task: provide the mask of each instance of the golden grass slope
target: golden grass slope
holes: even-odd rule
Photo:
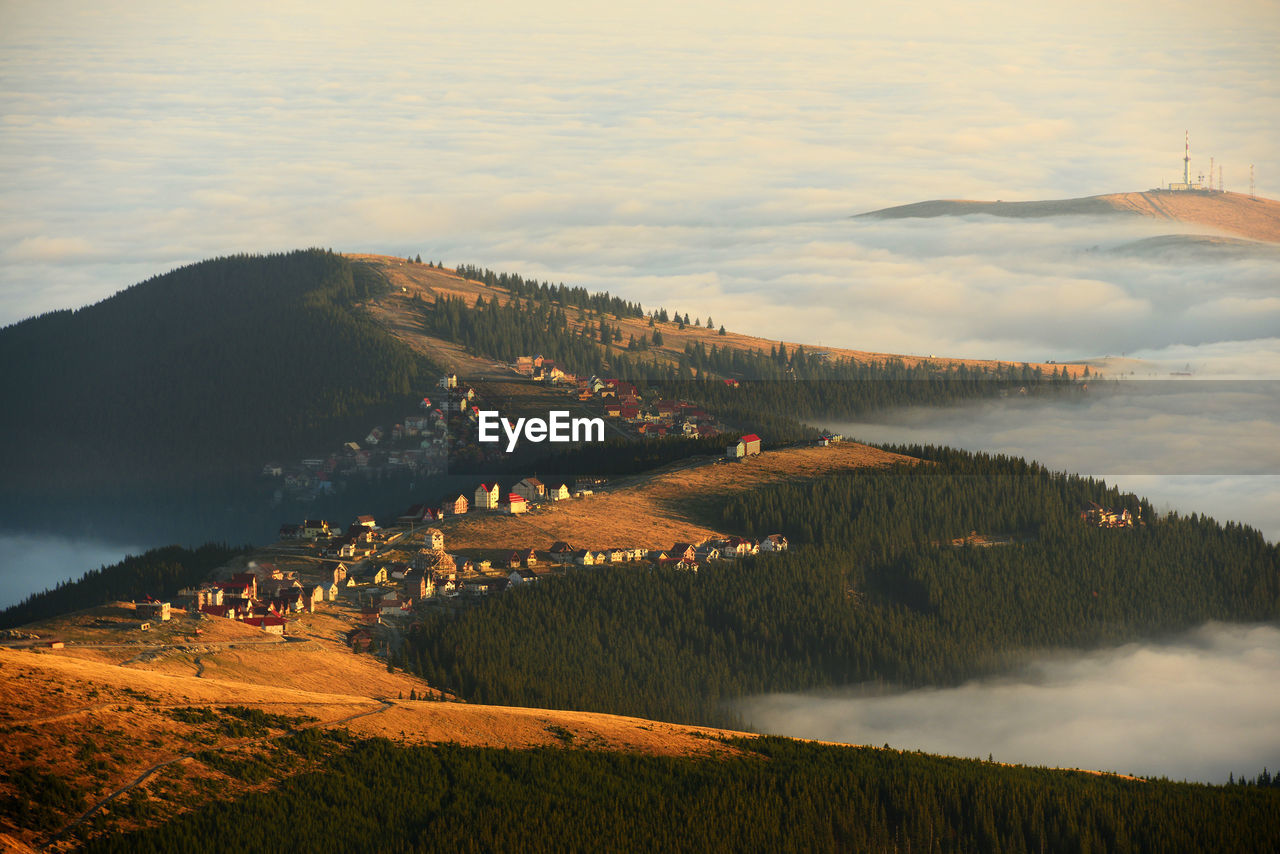
[[[446,521],[446,541],[450,550],[514,550],[522,548],[547,549],[554,541],[565,540],[576,548],[643,547],[650,549],[669,548],[676,542],[696,542],[730,533],[706,525],[706,509],[724,495],[772,484],[915,460],[849,441],[828,448],[806,447],[773,451],[739,462],[699,459],[677,463],[651,473],[623,480],[585,498],[556,502],[529,514],[513,517],[492,513],[472,513]]]
[[[0,649],[0,766],[8,772],[24,768],[51,774],[85,794],[87,806],[106,816],[111,833],[163,820],[217,798],[233,797],[310,767],[305,762],[273,760],[269,744],[289,731],[279,727],[265,735],[230,737],[211,727],[178,721],[174,709],[244,706],[294,718],[307,715],[317,720],[300,726],[342,727],[357,735],[389,737],[407,743],[524,748],[561,746],[683,756],[735,753],[720,738],[738,733],[584,712],[481,706],[442,701],[425,682],[402,673],[387,673],[383,660],[346,650],[333,631],[343,625],[333,617],[314,615],[299,630],[300,642],[263,642],[263,634],[216,642],[206,638],[203,649],[180,643],[141,646],[149,654],[139,657],[139,644],[104,645],[119,639],[107,637],[92,649],[90,636],[64,649]],[[256,756],[272,763],[272,778],[255,786],[231,778],[193,755],[205,749],[227,757]],[[0,850],[66,846],[55,831],[39,832],[0,816]],[[136,799],[154,809],[154,818],[140,817],[129,800]],[[15,794],[14,786],[0,775],[0,800]],[[67,828],[82,812],[58,815],[59,828]],[[434,699],[409,701],[410,692]]]
[[[1073,199],[1016,202],[960,200],[934,200],[893,207],[860,215],[864,217],[885,219],[983,214],[1013,218],[1032,218],[1079,215],[1105,216],[1119,214],[1135,215],[1202,226],[1253,240],[1273,243],[1280,242],[1280,201],[1236,193],[1147,191],[1112,194]]]
[[[417,317],[417,300],[420,295],[430,303],[438,295],[464,298],[470,306],[482,295],[488,303],[496,296],[504,306],[511,298],[508,290],[463,278],[453,271],[434,268],[395,257],[355,253],[346,255],[352,260],[374,264],[393,285],[392,294],[370,304],[371,315],[394,335],[415,349],[468,379],[499,379],[515,376],[507,366],[470,354],[457,345],[427,335]],[[659,324],[665,342],[641,355],[676,365],[688,342],[701,342],[706,349],[728,347],[746,352],[757,350],[766,354],[781,343],[790,351],[801,345],[809,352],[825,352],[836,358],[848,358],[863,364],[881,364],[890,360],[899,360],[909,367],[926,362],[947,369],[959,365],[993,367],[1004,364],[1024,364],[988,360],[922,355],[901,355],[815,345],[803,342],[782,342],[729,331],[722,337],[716,329],[688,325],[681,331],[676,323]],[[640,338],[651,334],[647,319],[623,318],[608,321],[621,329],[623,347],[613,347],[615,352],[623,352],[630,337]],[[1030,363],[1047,371],[1064,368],[1075,373],[1083,372],[1083,366]],[[570,327],[581,329],[576,312],[568,311]]]

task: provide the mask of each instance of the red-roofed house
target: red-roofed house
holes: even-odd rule
[[[500,498],[500,494],[499,485],[495,482],[491,484],[482,483],[476,489],[474,495],[474,502],[473,506],[478,510],[483,509],[490,509],[494,510],[498,509]]]

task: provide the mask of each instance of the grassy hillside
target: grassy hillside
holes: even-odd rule
[[[1254,240],[1275,243],[1280,242],[1280,201],[1237,193],[1148,191],[1112,194],[1072,199],[1033,201],[1013,201],[934,200],[903,205],[866,213],[859,216],[884,219],[949,216],[979,214],[1010,218],[1034,218],[1082,215],[1098,216],[1135,215],[1154,219],[1199,225]]]
[[[0,376],[0,394],[15,404],[0,409],[0,468],[10,489],[63,496],[83,487],[151,483],[199,485],[236,471],[250,471],[275,455],[303,456],[309,449],[330,447],[367,413],[421,392],[429,379],[424,359],[385,334],[358,306],[387,288],[385,279],[370,268],[318,249],[267,256],[234,256],[198,263],[143,282],[93,306],[34,317],[0,331],[0,363],[21,368]]]
[[[160,647],[88,647],[48,652],[0,650],[0,846],[106,851],[264,850],[278,846],[281,832],[296,850],[563,850],[587,839],[592,850],[653,850],[1271,851],[1280,837],[1280,790],[1266,786],[1204,786],[937,757],[885,749],[834,746],[589,713],[401,699],[431,690],[409,675],[388,672],[368,655],[353,655],[334,642],[328,616],[307,617],[292,643],[273,643],[243,625],[206,625],[202,639]],[[257,826],[288,830],[245,839],[242,818],[248,814]]]

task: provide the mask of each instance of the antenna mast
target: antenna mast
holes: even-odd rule
[[[1189,164],[1190,160],[1189,153],[1189,130],[1184,130],[1185,138],[1184,174],[1184,184],[1190,186],[1190,181]]]

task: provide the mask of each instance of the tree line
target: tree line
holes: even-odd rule
[[[1193,785],[1017,767],[886,750],[830,746],[775,738],[727,740],[719,757],[691,758],[573,749],[573,732],[561,732],[570,748],[509,749],[403,746],[384,739],[364,739],[323,759],[317,768],[232,800],[215,801],[150,829],[99,836],[84,844],[87,852],[238,851],[281,843],[302,851],[607,851],[912,851],[960,852],[1201,851],[1272,852],[1280,838],[1280,793],[1273,789]],[[315,730],[283,739],[282,754],[296,743],[303,756],[314,753]],[[245,815],[262,828],[246,844]]]
[[[437,685],[479,702],[602,711],[684,722],[742,726],[730,701],[753,693],[806,690],[867,682],[912,686],[947,685],[1007,669],[1031,649],[1097,647],[1191,628],[1209,620],[1270,620],[1280,614],[1280,556],[1257,530],[1196,516],[1156,518],[1150,506],[1094,480],[1058,474],[1018,460],[934,449],[929,463],[741,491],[689,509],[720,529],[758,536],[781,531],[793,544],[786,554],[707,563],[697,573],[606,567],[576,570],[451,616],[429,612],[418,624],[395,661]],[[1079,518],[1088,501],[1141,512],[1147,524],[1131,529],[1097,529]],[[951,545],[973,531],[1003,538],[1004,546]]]

